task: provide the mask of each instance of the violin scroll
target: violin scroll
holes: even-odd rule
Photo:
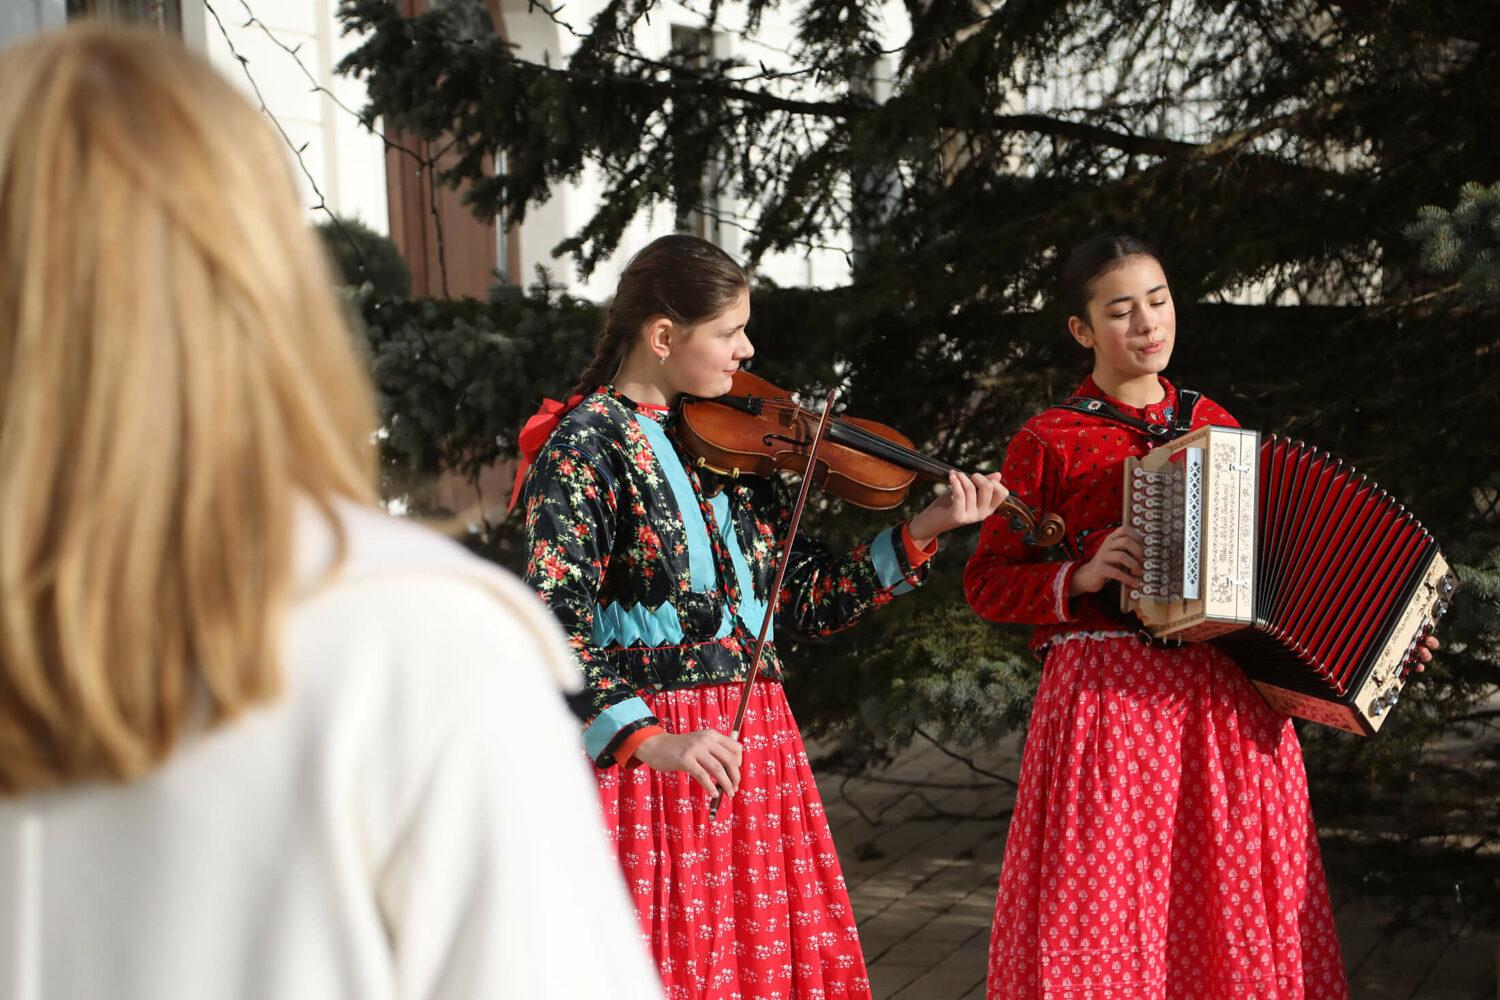
[[[1011,530],[1021,533],[1025,545],[1045,548],[1055,545],[1062,540],[1066,532],[1065,524],[1062,518],[1054,513],[1045,514],[1039,519],[1027,505],[1013,496],[1008,496],[1001,506]]]

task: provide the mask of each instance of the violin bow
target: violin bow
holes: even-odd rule
[[[759,672],[770,627],[775,615],[785,574],[788,567],[801,516],[810,493],[818,451],[831,421],[833,406],[838,394],[837,389],[831,389],[826,399],[810,448],[806,466],[779,561],[774,582],[753,651],[751,665],[741,689],[730,738],[739,742],[750,696]],[[711,801],[709,812],[710,825],[715,822],[724,793],[721,789]]]

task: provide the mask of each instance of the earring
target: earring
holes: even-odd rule
[[[669,355],[660,355],[658,358],[658,362],[659,366],[665,366],[668,356]]]

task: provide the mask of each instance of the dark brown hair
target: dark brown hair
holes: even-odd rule
[[[569,394],[587,394],[613,376],[642,327],[654,317],[663,316],[679,327],[690,327],[714,317],[732,306],[749,286],[748,274],[730,255],[709,241],[694,236],[677,234],[659,237],[635,254],[621,273],[615,295],[606,308],[603,327],[596,342],[594,355]]]
[[[1060,279],[1060,301],[1070,316],[1076,316],[1088,322],[1087,308],[1094,282],[1130,257],[1145,256],[1160,262],[1160,258],[1150,245],[1133,235],[1121,233],[1103,233],[1090,238],[1077,246],[1069,255],[1062,269]]]

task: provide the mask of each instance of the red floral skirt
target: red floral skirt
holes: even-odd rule
[[[749,1000],[778,997],[788,1000],[868,999],[870,988],[846,887],[801,736],[779,682],[758,681],[753,689],[742,735],[745,749],[739,793],[723,802],[716,824],[708,824],[708,795],[687,773],[613,767],[596,772],[607,825],[640,919],[642,934],[656,961],[668,1000]],[[673,734],[711,728],[729,733],[741,685],[725,684],[643,695],[654,713]]]
[[[1211,645],[1160,651],[1128,638],[1072,638],[1053,647],[1045,666],[1027,737],[1016,804],[1007,839],[991,945],[987,995],[993,1000],[1228,1000],[1347,1000],[1348,991],[1310,808],[1300,747],[1289,720],[1269,709],[1233,662]]]

